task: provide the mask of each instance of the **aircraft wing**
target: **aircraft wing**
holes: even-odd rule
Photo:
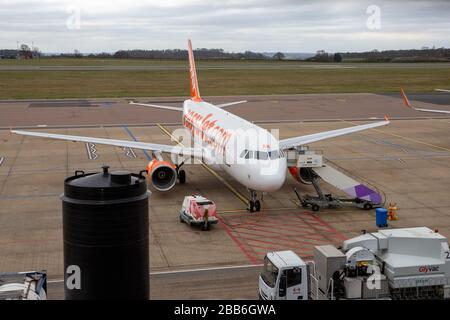
[[[183,112],[183,108],[170,106],[157,105],[153,104],[136,103],[132,101],[129,104],[135,105],[148,107],[160,109],[175,111]]]
[[[372,123],[345,128],[317,133],[313,134],[296,137],[280,140],[279,143],[281,149],[284,150],[291,148],[308,144],[319,141],[352,133],[365,130],[382,126],[389,124],[390,122],[386,116],[386,120]]]
[[[176,154],[185,156],[189,156],[197,158],[201,158],[204,156],[202,150],[196,149],[189,147],[182,147],[178,146],[134,141],[109,139],[81,136],[55,134],[40,132],[36,132],[16,130],[11,130],[11,133],[28,136],[47,138],[79,142],[99,144],[121,147],[126,147],[145,150],[158,151],[163,153]]]
[[[439,113],[446,114],[450,114],[450,110],[441,110],[431,109],[417,108],[413,106],[412,106],[403,89],[402,87],[401,90],[401,94],[405,105],[409,108],[417,111],[426,112]],[[442,89],[435,89],[438,90],[444,90]]]

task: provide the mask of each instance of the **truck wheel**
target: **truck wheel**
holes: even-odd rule
[[[184,223],[184,221],[181,216],[180,214],[179,219],[180,223]]]
[[[318,206],[320,205],[314,204],[312,206],[312,211],[316,211],[315,212],[319,211],[320,207]]]
[[[371,210],[373,207],[371,203],[367,202],[363,205],[363,209],[366,210]]]
[[[180,184],[185,184],[186,180],[186,174],[184,170],[180,170],[178,173],[178,177]]]

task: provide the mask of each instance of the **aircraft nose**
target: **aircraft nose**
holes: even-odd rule
[[[260,177],[261,187],[262,191],[272,192],[280,189],[283,185],[285,181],[286,177],[286,172],[287,168],[285,159],[278,159],[275,161],[271,161],[270,166],[264,167],[260,169]]]

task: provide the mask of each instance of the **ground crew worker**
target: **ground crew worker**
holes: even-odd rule
[[[205,209],[203,217],[204,221],[204,228],[207,229],[208,227],[208,217],[209,217],[208,213],[208,209]]]
[[[394,220],[398,220],[398,218],[397,214],[398,208],[396,204],[397,203],[391,203],[389,204],[388,213],[388,220],[390,221]]]

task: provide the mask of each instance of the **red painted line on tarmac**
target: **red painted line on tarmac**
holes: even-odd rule
[[[320,221],[324,224],[324,226],[328,227],[331,231],[332,229],[334,233],[342,239],[340,240],[347,240],[348,238],[343,234],[334,228],[326,222],[315,216],[312,216],[316,219]]]
[[[312,253],[312,249],[311,247],[307,248],[296,247],[294,246],[289,247],[283,246],[272,246],[268,245],[264,246],[265,245],[252,244],[253,247],[259,248],[265,251],[266,253],[270,251],[277,251],[292,250],[296,252],[306,253]],[[262,251],[257,251],[260,252]]]
[[[266,244],[274,245],[274,243],[272,242],[266,241],[259,239],[255,239],[245,238],[247,242],[265,243]],[[300,245],[291,245],[293,244],[289,245],[294,248],[303,249],[305,249],[305,247],[299,244]],[[309,246],[311,247],[315,245],[310,243]],[[253,244],[253,245],[258,246],[257,244]]]
[[[270,240],[273,239],[281,240],[286,243],[291,244],[300,244],[305,243],[305,245],[312,245],[312,243],[301,241],[292,241],[292,239],[286,236],[278,235],[280,236],[267,236],[261,237],[260,235],[244,232],[238,234],[244,239],[247,240],[252,240],[259,241],[259,239],[264,239],[268,241],[266,242],[270,242],[276,244],[280,242],[272,241]],[[256,236],[256,239],[255,237],[251,236]]]
[[[278,234],[275,236],[262,235],[249,232],[245,231],[241,231],[236,233],[247,235],[241,237],[245,238],[248,234],[250,236],[255,236],[260,238],[269,239],[279,239],[288,240],[292,242],[293,243],[302,243],[309,244],[321,242],[327,242],[327,239],[323,237],[319,238],[296,237],[294,237],[290,235],[282,234]],[[308,241],[303,241],[305,240],[310,240]]]
[[[278,230],[278,229],[283,230],[297,232],[305,232],[298,229],[305,229],[309,231],[314,230],[314,227],[312,227],[307,223],[299,223],[297,222],[293,223],[290,221],[283,221],[284,225],[280,226],[280,221],[278,220],[276,224],[270,222],[264,221],[260,221],[257,223],[250,223],[252,224],[250,225],[255,225],[263,227],[269,227]],[[293,226],[295,228],[289,228],[289,226]],[[240,228],[239,224],[236,228]],[[247,224],[242,224],[245,225],[251,224],[249,223]]]
[[[280,213],[280,216],[267,215],[255,217],[254,219],[248,219],[251,221],[247,221],[235,222],[237,224],[252,223],[264,221],[268,220],[275,221],[278,225],[282,221],[287,221],[291,222],[294,220],[299,221],[306,227],[309,225],[320,226],[324,226],[329,227],[320,219],[317,220],[316,216],[308,212],[290,212],[286,213]],[[242,216],[236,216],[232,217],[227,217],[226,219],[230,225],[235,223],[234,221],[228,221],[230,220],[234,220],[238,218],[242,218]]]
[[[248,226],[253,226],[261,228],[264,228],[264,230],[274,230],[269,232],[275,232],[279,233],[280,231],[284,231],[294,233],[296,234],[301,233],[311,233],[312,228],[307,229],[300,226],[297,228],[291,228],[284,226],[274,226],[273,224],[256,223],[252,224],[245,224],[234,227],[236,229],[245,228]]]
[[[230,237],[237,245],[239,248],[250,261],[251,263],[256,264],[259,262],[256,257],[255,257],[246,249],[244,244],[235,236],[234,237],[233,232],[229,226],[225,223],[224,222],[220,216],[218,216],[218,220],[220,221],[226,232]]]
[[[252,231],[267,233],[279,235],[284,233],[282,233],[274,231],[270,231],[266,229],[264,229],[258,228],[254,226],[250,227],[246,226],[238,226],[240,227],[234,229],[235,233],[245,232],[240,230],[240,229],[244,229]],[[319,234],[315,233],[307,233],[309,234],[303,233],[299,233],[298,230],[296,234],[286,234],[284,235],[295,237],[302,237],[307,239],[316,240],[321,240],[325,238]],[[265,235],[257,235],[261,237],[265,237]],[[319,238],[309,237],[311,236],[316,236]],[[295,229],[291,231],[295,232]]]
[[[314,215],[311,215],[311,216],[315,221],[316,219],[316,223],[307,222],[311,227],[318,231],[321,231],[330,233],[334,233],[338,234],[339,233],[336,229],[332,227],[324,221],[318,217]],[[302,221],[300,217],[297,218],[301,221]]]
[[[286,227],[287,226],[279,226],[280,222],[281,221],[278,221],[278,225],[276,225],[272,223],[265,223],[261,221],[257,222],[259,223],[253,222],[241,223],[233,225],[229,224],[230,227],[235,228],[240,228],[244,226],[252,225],[267,228],[271,228],[275,230],[278,229],[282,230],[295,232],[299,232],[299,230]],[[304,229],[308,228],[308,230],[313,230],[313,228],[307,226],[309,225],[305,224],[303,225],[299,225],[299,228],[303,228]]]

